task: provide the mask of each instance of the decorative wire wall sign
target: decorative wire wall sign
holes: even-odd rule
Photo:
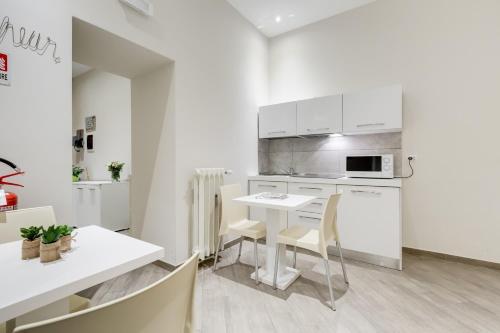
[[[49,37],[46,37],[46,41],[42,41],[41,33],[37,33],[34,29],[29,36],[25,27],[19,27],[19,37],[16,41],[15,31],[14,27],[10,20],[8,16],[5,16],[2,21],[0,28],[0,44],[3,42],[9,32],[10,32],[12,39],[12,43],[14,47],[21,47],[30,50],[35,53],[42,56],[50,49],[52,49],[52,55],[53,59],[56,64],[61,62],[61,58],[57,56],[57,43]]]

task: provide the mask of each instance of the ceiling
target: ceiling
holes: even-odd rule
[[[272,37],[324,19],[338,14],[367,4],[376,0],[226,0],[237,10],[267,36]]]
[[[88,66],[75,62],[73,62],[72,65],[72,77],[74,78],[87,72],[91,70],[92,68]]]

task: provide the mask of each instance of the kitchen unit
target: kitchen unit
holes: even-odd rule
[[[343,125],[343,133],[348,134],[380,133],[383,132],[394,132],[402,130],[402,87],[398,85],[382,87],[364,91],[343,94],[343,110],[344,114]]]
[[[97,225],[113,231],[119,231],[129,229],[130,225],[129,214],[129,182],[95,181],[82,181],[73,183],[73,218],[74,224],[78,227],[82,227],[92,225]]]
[[[397,132],[402,130],[402,85],[393,85],[373,89],[315,98],[271,105],[261,107],[259,111],[259,139],[315,135],[338,134],[359,134]]]
[[[297,102],[290,102],[288,103],[284,103],[261,107],[259,115],[259,138],[264,138],[287,137],[297,135]]]
[[[328,134],[341,133],[342,131],[342,95],[332,95],[334,96],[329,96],[299,101],[297,103],[297,135],[303,135]]]
[[[249,181],[249,194],[264,192],[284,193],[315,196],[316,200],[297,211],[287,213],[287,226],[298,224],[318,229],[325,202],[329,195],[336,193],[342,193],[338,214],[338,225],[345,257],[395,269],[402,270],[402,262],[401,179],[357,179],[344,177],[335,179],[319,178],[309,178],[289,176],[250,176]],[[265,220],[265,211],[257,208],[250,208],[250,218],[260,220]],[[334,254],[336,250],[332,245],[329,250]]]

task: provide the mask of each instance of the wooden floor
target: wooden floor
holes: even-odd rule
[[[253,269],[253,250],[251,242],[245,242],[241,263],[233,264],[236,258],[237,246],[222,252],[222,261],[214,274],[208,266],[200,267],[197,294],[197,331],[205,333],[214,332],[382,332],[500,332],[500,271],[488,268],[447,261],[427,256],[405,255],[403,272],[360,263],[347,261],[347,269],[350,281],[349,288],[344,284],[340,265],[334,257],[331,262],[337,308],[335,313],[327,306],[328,290],[323,272],[323,266],[319,258],[304,254],[298,254],[297,266],[304,273],[287,291],[275,291],[267,285],[256,286],[249,276]],[[158,280],[169,272],[155,265],[150,265],[103,284],[85,292],[95,305],[117,298]],[[260,245],[260,261],[265,261],[264,246]]]

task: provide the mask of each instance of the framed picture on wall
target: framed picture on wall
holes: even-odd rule
[[[86,131],[88,132],[92,132],[96,130],[96,116],[90,116],[85,118],[85,123]]]

